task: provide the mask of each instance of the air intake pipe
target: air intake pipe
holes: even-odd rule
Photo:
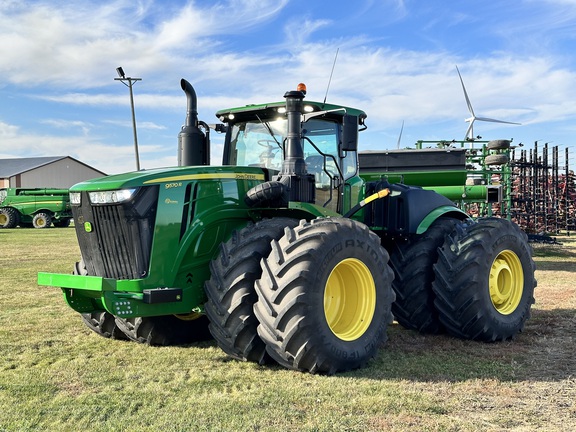
[[[246,204],[251,207],[287,207],[291,201],[298,202],[315,203],[315,176],[307,172],[302,142],[302,121],[303,101],[306,92],[304,84],[299,84],[299,90],[286,92],[284,96],[286,100],[287,130],[284,159],[280,172],[273,180],[259,184],[248,191],[245,198]]]
[[[302,83],[302,90],[292,91],[287,92],[284,96],[286,100],[287,132],[284,160],[279,174],[276,180],[283,184],[288,194],[288,201],[305,202],[315,202],[315,190],[314,175],[308,173],[304,157],[302,138],[302,130],[301,125],[302,121],[303,101],[306,92],[305,87]]]
[[[197,101],[196,93],[192,85],[186,79],[181,79],[181,87],[187,97],[187,111],[185,123],[178,136],[178,166],[185,166],[210,165],[210,149],[209,128],[207,124],[198,120]],[[205,130],[203,132],[200,126]]]

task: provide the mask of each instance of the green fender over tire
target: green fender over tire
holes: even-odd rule
[[[488,218],[479,219],[477,223],[464,223],[457,225],[439,251],[439,260],[434,268],[436,277],[433,283],[433,289],[436,296],[435,304],[440,320],[450,334],[460,338],[491,342],[511,339],[524,328],[525,321],[530,317],[530,309],[534,301],[534,290],[536,283],[534,276],[535,266],[526,234],[515,224],[505,219]]]
[[[386,340],[386,327],[392,320],[391,305],[394,300],[394,293],[391,287],[393,274],[388,264],[388,253],[381,247],[379,237],[368,229],[365,224],[344,218],[323,218],[310,221],[302,221],[293,229],[287,229],[285,234],[280,240],[272,242],[272,251],[267,259],[262,260],[262,278],[255,282],[258,301],[253,308],[259,321],[258,332],[272,358],[285,367],[301,371],[331,374],[361,367],[376,355],[378,349]]]

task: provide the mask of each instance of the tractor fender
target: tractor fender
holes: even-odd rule
[[[431,190],[427,190],[420,187],[401,184],[391,184],[385,181],[366,183],[366,196],[377,192],[385,188],[389,188],[390,192],[385,198],[375,200],[366,206],[364,212],[364,223],[371,227],[378,227],[385,230],[388,235],[400,235],[419,234],[425,231],[437,218],[448,214],[459,219],[465,219],[469,217],[449,199]]]
[[[443,217],[449,217],[453,219],[463,220],[470,219],[469,215],[460,209],[452,205],[453,206],[442,206],[432,210],[429,214],[425,216],[417,227],[416,234],[421,234],[428,230],[428,229],[438,218]]]

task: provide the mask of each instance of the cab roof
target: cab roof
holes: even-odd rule
[[[215,115],[221,122],[228,122],[232,120],[236,121],[256,118],[256,116],[263,118],[278,117],[276,116],[285,114],[280,110],[286,106],[285,101],[276,102],[261,104],[251,104],[241,107],[230,108],[217,111]],[[306,112],[327,111],[345,109],[346,114],[352,115],[362,119],[367,117],[366,113],[361,110],[344,106],[304,100],[303,102]],[[231,119],[230,115],[234,116]]]

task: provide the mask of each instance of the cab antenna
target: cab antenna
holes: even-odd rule
[[[337,49],[334,60],[330,76],[323,104],[327,103],[326,102],[329,89],[333,74],[334,70],[338,55],[339,49],[338,47]]]

